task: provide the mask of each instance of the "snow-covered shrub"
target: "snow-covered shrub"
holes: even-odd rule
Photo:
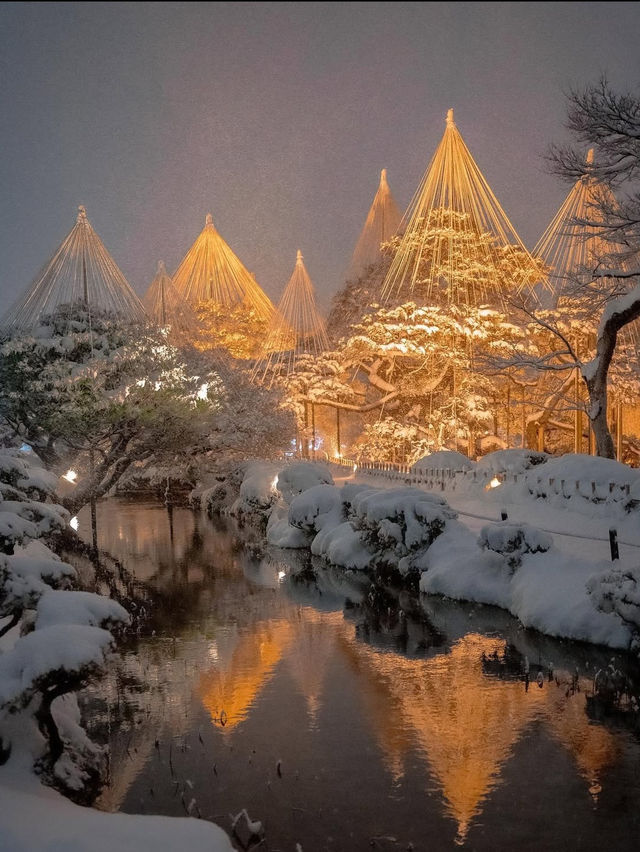
[[[381,489],[350,482],[341,489],[321,485],[311,489],[292,502],[289,511],[289,523],[315,537],[311,544],[311,552],[340,567],[361,570],[377,565],[386,565],[407,573],[413,566],[414,558],[423,553],[444,530],[448,521],[455,518],[456,514],[442,497],[411,488]]]
[[[233,513],[237,514],[248,513],[266,513],[278,499],[278,481],[280,470],[280,466],[276,464],[267,462],[256,462],[248,467],[239,490],[239,497],[233,509]]]
[[[245,462],[229,467],[220,469],[211,477],[190,493],[189,501],[192,506],[202,508],[210,515],[219,514],[229,510],[240,494],[240,488],[250,462]]]
[[[288,520],[291,525],[309,533],[316,533],[329,524],[336,526],[345,520],[345,510],[341,490],[332,485],[322,484],[313,487],[305,491],[293,499],[288,510]]]
[[[455,472],[469,470],[475,468],[475,463],[466,456],[459,452],[451,450],[441,450],[424,456],[415,462],[411,467],[412,471],[433,470],[445,470]]]
[[[499,523],[488,525],[482,528],[478,541],[479,546],[484,549],[488,549],[504,556],[510,569],[514,571],[521,565],[522,557],[528,553],[539,553],[548,551],[552,546],[553,540],[548,534],[526,524]]]
[[[519,474],[546,463],[550,458],[547,453],[530,449],[503,449],[488,453],[477,461],[477,470],[493,476],[506,473]]]
[[[316,535],[311,544],[311,554],[325,558],[330,564],[347,569],[364,570],[374,565],[377,554],[363,539],[360,531],[355,529],[351,522],[346,521],[336,526],[327,526]]]
[[[412,552],[426,548],[443,532],[447,521],[457,516],[442,497],[412,488],[400,488],[361,493],[354,498],[353,505],[355,516],[354,526],[362,531],[363,537],[371,546],[381,550],[394,562]]]
[[[41,538],[66,527],[68,514],[62,507],[29,498],[31,483],[42,498],[54,483],[42,473],[34,456],[21,458],[17,451],[3,451],[0,457],[0,524],[2,548],[0,555],[0,635],[3,649],[0,656],[0,752],[6,761],[13,751],[30,753],[43,777],[52,785],[79,796],[84,784],[100,778],[102,750],[90,743],[73,712],[73,699],[63,704],[59,700],[85,685],[101,671],[115,639],[106,628],[129,621],[128,613],[116,602],[96,594],[64,590],[76,576],[73,567],[64,563],[47,547]]]
[[[612,500],[624,500],[624,490],[627,485],[632,486],[640,480],[640,472],[614,460],[581,454],[567,454],[560,457],[550,459],[542,465],[529,471],[526,475],[526,485],[530,494],[538,498],[548,498],[558,494],[561,500],[576,496],[594,503],[602,503]]]
[[[614,613],[631,629],[634,636],[634,645],[636,649],[640,648],[640,570],[632,570],[612,569],[604,573],[592,576],[587,582],[587,590],[592,597],[597,608],[605,613]]]
[[[333,478],[328,468],[324,465],[311,462],[297,462],[289,465],[281,470],[278,475],[277,488],[286,504],[290,504],[292,500],[300,494],[315,486],[324,484],[333,486]]]

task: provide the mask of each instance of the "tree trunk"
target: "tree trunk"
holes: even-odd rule
[[[615,459],[615,446],[607,420],[607,408],[606,373],[602,377],[602,371],[597,369],[592,378],[585,380],[590,400],[588,413],[596,444],[596,454],[601,457]]]

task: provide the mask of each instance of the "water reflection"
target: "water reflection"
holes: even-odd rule
[[[528,738],[554,744],[569,756],[573,770],[561,765],[557,751],[551,753],[556,771],[573,772],[566,782],[586,796],[592,812],[606,786],[616,790],[615,772],[638,757],[638,747],[624,733],[591,723],[584,709],[592,670],[604,662],[595,649],[562,644],[525,632],[503,612],[433,599],[418,601],[371,586],[364,577],[335,572],[305,553],[243,547],[233,527],[176,509],[171,524],[161,508],[113,503],[101,505],[100,542],[153,585],[158,602],[153,624],[156,635],[142,638],[92,697],[95,719],[107,720],[112,746],[111,782],[101,801],[104,808],[180,813],[180,770],[196,781],[198,806],[204,817],[234,811],[251,804],[272,814],[272,843],[293,849],[302,823],[313,848],[346,848],[326,840],[331,832],[354,832],[359,841],[348,848],[364,848],[373,822],[413,843],[421,835],[441,838],[428,848],[442,849],[473,842],[474,848],[510,848],[497,838],[527,816],[517,812],[501,813],[484,845],[482,822],[489,819],[488,801],[497,801],[518,744]],[[271,788],[275,754],[299,773],[286,796],[275,799]],[[517,768],[545,790],[535,754],[529,751]],[[624,791],[631,811],[640,801],[637,781]],[[291,827],[293,801],[309,816]],[[251,745],[252,757],[242,770],[235,755]],[[347,809],[351,796],[359,796],[369,807],[359,816],[357,800]],[[584,803],[574,803],[575,819],[587,819]],[[561,834],[570,840],[571,819],[565,815]],[[359,784],[360,777],[368,778],[365,800]],[[532,661],[528,681],[524,676],[525,658]]]

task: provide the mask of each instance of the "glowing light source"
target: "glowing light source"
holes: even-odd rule
[[[61,477],[70,483],[75,485],[78,475],[74,470],[70,469]]]
[[[286,574],[287,573],[283,570],[280,570],[278,573],[278,580],[281,581],[285,578]]]
[[[79,522],[78,523],[78,518],[79,517],[76,516],[72,517],[69,523],[70,527],[76,531],[78,530]]]
[[[353,466],[353,470],[354,474],[356,472],[358,468],[357,464],[354,463]]]
[[[487,489],[491,488],[492,489],[497,487],[501,485],[501,481],[496,477],[494,476],[487,486]]]

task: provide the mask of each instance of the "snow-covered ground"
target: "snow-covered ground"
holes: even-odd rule
[[[28,766],[12,760],[11,765],[0,769],[0,851],[5,852],[41,852],[57,850],[68,852],[175,852],[182,849],[192,852],[232,852],[233,847],[224,831],[211,823],[198,819],[104,813],[74,804],[52,789],[44,787]]]

